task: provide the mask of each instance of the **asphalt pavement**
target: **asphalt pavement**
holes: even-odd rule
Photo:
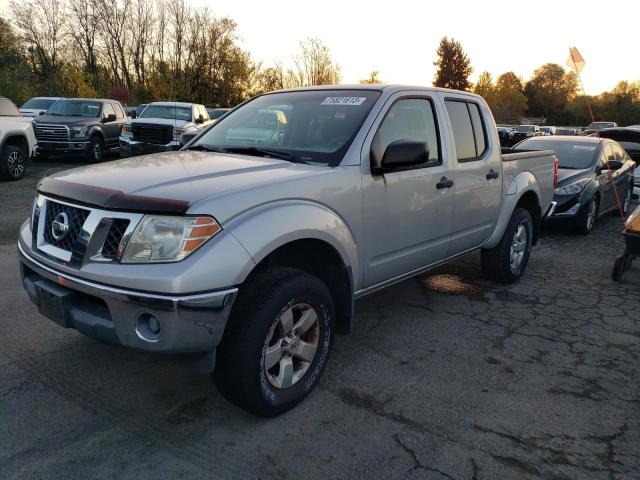
[[[544,231],[523,279],[513,286],[502,286],[482,279],[478,253],[359,300],[353,334],[337,337],[326,372],[310,397],[294,410],[276,419],[259,419],[230,405],[218,394],[209,377],[186,370],[167,359],[106,345],[59,326],[40,316],[21,287],[15,244],[18,227],[28,215],[39,176],[75,165],[75,160],[31,164],[28,176],[19,182],[0,183],[0,204],[5,209],[0,236],[0,478],[113,479],[205,478],[212,479],[586,479],[640,479],[640,260],[619,284],[610,279],[614,259],[623,250],[620,219],[613,215],[601,219],[587,238],[559,229]]]

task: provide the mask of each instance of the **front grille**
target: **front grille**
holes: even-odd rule
[[[49,200],[46,204],[46,210],[43,235],[44,239],[47,243],[63,250],[71,252],[75,245],[82,230],[84,223],[90,212],[89,210],[74,207]],[[52,229],[52,224],[55,218],[63,211],[67,216],[69,229],[67,235],[57,241],[53,236]]]
[[[39,124],[33,123],[36,138],[40,141],[69,141],[69,131],[66,126],[60,125]]]
[[[173,126],[162,126],[146,124],[133,124],[131,128],[134,141],[138,141],[151,144],[165,145],[171,141],[173,136]]]
[[[125,219],[114,219],[105,240],[102,250],[102,257],[114,260],[117,256],[118,247],[130,222]]]

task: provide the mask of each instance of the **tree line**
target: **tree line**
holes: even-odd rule
[[[184,100],[215,106],[232,106],[255,94],[275,89],[323,84],[339,83],[341,78],[340,68],[332,59],[328,48],[319,39],[309,38],[302,41],[288,68],[280,62],[266,68],[240,47],[236,24],[231,18],[215,16],[207,7],[195,8],[186,0],[13,0],[10,5],[10,18],[0,17],[0,92],[19,103],[35,95],[63,96],[106,97],[119,100],[126,104],[141,103],[157,100]]]
[[[548,63],[535,70],[529,80],[525,82],[513,72],[506,72],[495,78],[487,71],[482,72],[474,86],[469,79],[472,72],[471,61],[458,41],[444,37],[438,46],[434,86],[472,91],[484,97],[490,106],[498,123],[518,123],[524,117],[544,118],[548,125],[586,125],[592,121],[586,104],[591,105],[596,120],[614,121],[621,125],[640,124],[640,81],[630,82],[621,80],[612,91],[593,96],[586,96],[580,92],[578,77],[573,71],[568,71],[558,64]]]

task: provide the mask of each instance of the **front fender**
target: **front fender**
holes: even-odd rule
[[[89,138],[94,135],[98,135],[100,137],[104,140],[105,136],[103,131],[99,125],[93,125],[88,127],[86,136]]]
[[[506,229],[507,225],[516,206],[524,194],[530,191],[535,193],[539,203],[541,196],[538,182],[535,176],[531,172],[525,171],[516,175],[505,190],[506,194],[503,199],[500,212],[499,218],[494,232],[487,242],[481,247],[487,249],[494,248],[501,240]]]
[[[360,278],[360,269],[358,253],[354,236],[345,221],[334,211],[324,205],[309,201],[292,199],[262,205],[236,217],[223,227],[232,233],[257,264],[279,247],[297,240],[310,239],[321,240],[331,245],[339,254],[346,267],[351,269],[354,280]]]

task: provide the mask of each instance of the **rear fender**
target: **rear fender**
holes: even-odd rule
[[[487,242],[481,247],[485,249],[494,248],[501,241],[509,221],[518,203],[527,192],[533,192],[536,196],[539,210],[541,197],[539,186],[536,177],[530,172],[526,171],[518,174],[511,182],[506,190],[506,194],[503,199],[500,212],[499,218],[494,232]]]

